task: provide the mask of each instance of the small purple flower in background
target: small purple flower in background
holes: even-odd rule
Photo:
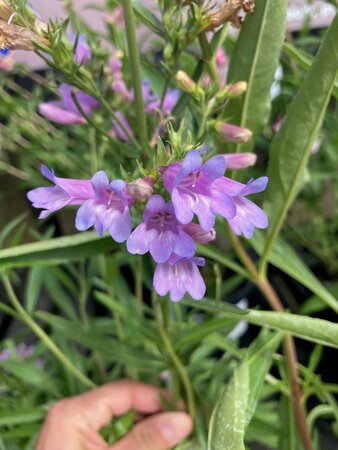
[[[200,155],[194,150],[190,150],[182,163],[173,163],[168,168],[164,168],[163,179],[166,189],[170,192],[177,219],[183,224],[189,224],[192,220],[195,213],[198,218],[200,225],[205,231],[209,231],[214,225],[215,221],[215,215],[218,214],[227,219],[233,218],[236,213],[236,208],[233,200],[224,190],[220,191],[214,188],[214,181],[224,176],[226,165],[225,159],[221,156],[216,156],[210,159],[204,165]]]
[[[255,227],[262,229],[268,228],[268,220],[265,212],[255,204],[246,198],[246,196],[252,194],[264,191],[268,182],[268,177],[261,177],[255,180],[251,179],[246,185],[225,177],[223,177],[215,181],[215,188],[228,193],[235,203],[237,211],[235,217],[227,220],[234,233],[237,235],[243,235],[247,238],[251,238],[254,232]]]
[[[8,349],[4,349],[0,351],[0,361],[5,361],[9,359],[10,355],[10,351]]]
[[[163,116],[168,116],[171,112],[176,104],[178,100],[180,95],[178,90],[168,89],[163,101],[162,108],[161,105],[161,100],[157,95],[153,93],[150,87],[150,83],[145,80],[142,83],[142,87],[143,99],[145,106],[145,112],[151,113],[156,111],[160,111]]]
[[[181,300],[186,292],[188,292],[194,300],[200,300],[205,294],[206,289],[204,281],[199,271],[197,266],[205,266],[205,259],[196,257],[190,258],[182,258],[173,253],[167,262],[157,265],[154,275],[153,283],[155,290],[160,296],[165,296],[169,291],[171,300],[175,302]]]
[[[35,208],[38,208],[43,210],[40,214],[39,218],[44,219],[50,214],[62,208],[67,205],[80,205],[90,198],[94,196],[94,191],[90,180],[84,180],[61,178],[55,176],[53,171],[49,170],[46,166],[42,165],[41,168],[41,173],[48,179],[56,185],[52,187],[39,187],[28,192],[27,196]]]
[[[68,37],[68,38],[70,42],[74,47],[75,43],[77,43],[75,55],[75,59],[78,64],[86,64],[92,57],[92,52],[87,42],[87,36],[84,34],[80,34],[77,40],[77,36],[74,33],[70,33]]]
[[[64,125],[81,124],[85,123],[85,119],[80,114],[77,107],[72,98],[71,93],[75,90],[73,86],[64,83],[60,85],[59,89],[62,100],[45,103],[40,104],[38,108],[40,114],[53,122]],[[100,104],[96,99],[80,91],[76,91],[76,98],[84,112],[88,115],[92,114],[93,110],[99,108]]]
[[[158,263],[163,263],[169,259],[170,255],[174,252],[181,257],[192,257],[196,251],[196,244],[190,235],[183,231],[182,226],[177,220],[171,202],[166,203],[160,195],[153,195],[150,198],[145,209],[143,217],[144,222],[141,224],[132,232],[127,241],[127,248],[130,253],[143,255],[149,251],[154,259]]]
[[[110,133],[112,137],[116,137],[116,136],[123,141],[127,143],[131,143],[129,137],[125,131],[125,130],[130,134],[128,135],[133,136],[133,133],[129,124],[124,115],[119,111],[118,110],[115,114],[118,120],[118,121],[114,119],[112,121],[113,129]],[[125,129],[122,128],[120,124],[122,124],[124,128]]]
[[[101,236],[107,229],[116,242],[123,242],[127,239],[131,232],[131,221],[129,207],[133,200],[129,195],[126,188],[126,183],[121,180],[115,180],[110,183],[106,174],[104,171],[99,171],[93,177],[91,181],[95,195],[84,203],[78,210],[76,218],[76,228],[80,231],[88,230],[93,225]]]
[[[12,357],[22,359],[29,359],[34,353],[36,349],[37,348],[33,345],[28,345],[25,343],[19,343],[12,351],[6,348],[0,351],[0,362],[2,361],[6,361]],[[37,358],[37,359],[33,361],[38,367],[43,368],[45,364],[45,360],[42,358]]]
[[[123,79],[122,67],[122,63],[120,58],[117,54],[117,56],[112,57],[109,64],[114,78],[112,85],[112,89],[115,93],[120,94],[123,100],[129,102],[133,101],[133,94],[127,87]]]

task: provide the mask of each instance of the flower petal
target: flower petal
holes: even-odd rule
[[[41,115],[45,117],[49,120],[62,125],[82,124],[85,123],[85,119],[79,114],[71,111],[67,111],[66,109],[62,108],[62,104],[59,102],[52,102],[48,103],[43,103],[39,105],[38,110]]]

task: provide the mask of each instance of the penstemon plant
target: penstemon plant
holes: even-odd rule
[[[58,398],[122,377],[163,385],[173,390],[174,406],[183,399],[195,422],[194,433],[179,449],[244,450],[258,442],[270,449],[321,449],[316,419],[324,415],[332,419],[335,436],[338,428],[337,385],[322,382],[316,371],[324,347],[338,347],[338,327],[333,316],[338,313],[338,303],[328,288],[315,276],[281,234],[289,212],[306,183],[306,169],[331,97],[337,99],[338,49],[338,18],[333,19],[314,58],[285,41],[287,1],[230,0],[218,6],[204,1],[156,1],[149,9],[138,0],[108,1],[96,8],[104,12],[105,32],[96,33],[83,23],[71,0],[63,2],[70,19],[45,22],[27,0],[0,0],[0,71],[7,74],[2,86],[6,119],[6,130],[16,129],[14,138],[4,130],[4,148],[10,148],[10,137],[28,150],[17,158],[21,167],[14,167],[6,154],[0,167],[23,181],[29,202],[40,211],[40,220],[63,215],[65,207],[77,207],[68,226],[84,233],[55,237],[35,232],[37,242],[0,249],[0,272],[9,303],[0,303],[1,311],[23,322],[41,342],[27,354],[18,353],[16,342],[10,340],[0,354],[0,384],[6,393],[0,419],[6,430],[0,433],[0,446],[10,442],[11,448],[33,448],[45,407]],[[307,72],[271,139],[271,86],[284,53]],[[10,54],[16,50],[34,51],[50,69],[45,78],[29,74],[40,85],[29,98],[31,111],[27,111],[11,98],[23,92],[9,78],[14,65]],[[296,307],[280,296],[281,288],[272,283],[268,271],[270,265],[302,284],[315,297],[319,310],[330,309],[332,321],[311,317],[312,300]],[[244,308],[226,301],[245,282],[257,288],[269,308]],[[130,414],[112,423],[102,433],[110,444],[118,440],[134,422]],[[245,322],[261,328],[247,349],[238,344],[238,331]],[[15,268],[29,267],[26,293],[22,302],[15,291]],[[294,336],[315,345],[308,361],[299,363]],[[58,309],[58,314],[36,310],[43,289]],[[22,218],[8,225],[0,236],[0,244],[19,225]],[[271,142],[263,158],[257,149],[267,137]],[[19,394],[26,383],[34,388],[25,401]],[[11,122],[16,110],[22,116],[19,125]],[[52,91],[53,101],[45,101],[46,88]],[[38,164],[47,182],[37,175]],[[307,401],[314,395],[315,407]],[[99,304],[105,315],[96,312]]]

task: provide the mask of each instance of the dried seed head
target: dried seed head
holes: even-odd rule
[[[31,51],[35,50],[34,42],[39,41],[45,45],[49,45],[48,41],[47,39],[37,35],[32,31],[27,28],[22,27],[12,24],[8,24],[7,22],[0,19],[0,47],[5,48],[12,50],[22,50]]]

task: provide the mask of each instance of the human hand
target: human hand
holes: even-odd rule
[[[192,427],[192,420],[186,412],[161,412],[162,408],[160,396],[161,390],[152,386],[125,380],[103,386],[78,396],[65,399],[58,402],[51,408],[41,431],[36,450],[169,450],[190,434]],[[110,422],[112,417],[122,415],[132,409],[147,414],[155,414],[135,425],[131,432],[111,447],[107,444],[99,434],[99,430]]]

